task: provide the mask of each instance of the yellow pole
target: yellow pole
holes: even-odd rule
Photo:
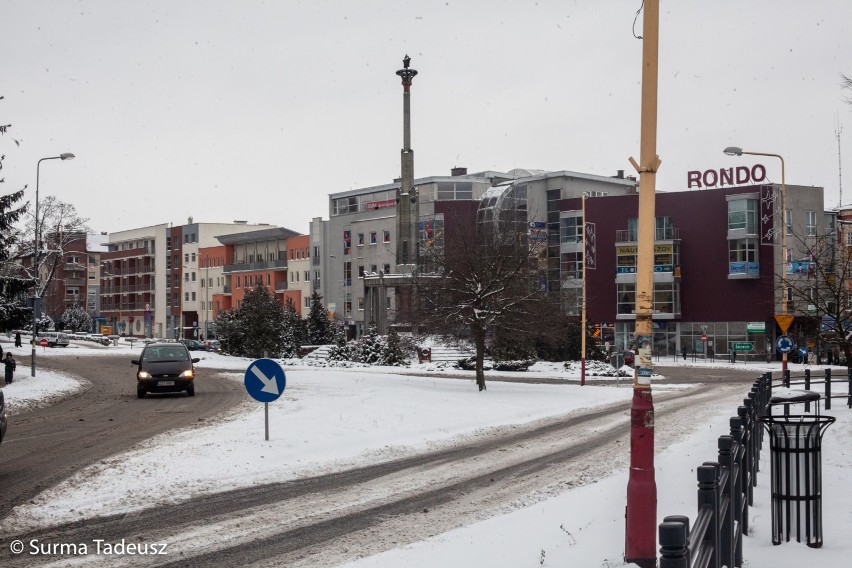
[[[659,0],[646,0],[644,5],[643,34],[640,165],[630,158],[640,177],[638,215],[637,270],[635,309],[636,314],[635,335],[638,352],[638,361],[634,375],[634,390],[631,411],[631,439],[630,470],[627,491],[625,553],[625,560],[644,568],[656,567],[656,525],[657,495],[654,466],[654,410],[651,392],[652,359],[653,271],[653,246],[655,238],[655,175],[661,163],[656,149],[659,22]]]

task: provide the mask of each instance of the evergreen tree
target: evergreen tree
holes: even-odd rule
[[[258,284],[248,292],[235,312],[236,319],[243,334],[242,349],[237,355],[256,358],[265,357],[279,357],[284,350],[285,320],[285,310],[279,301],[262,284]]]
[[[322,298],[315,289],[311,296],[310,309],[307,321],[307,328],[308,340],[311,345],[321,345],[326,344],[332,341],[333,337],[332,323],[328,316],[328,312],[322,302]]]
[[[25,211],[25,206],[15,208],[15,204],[23,198],[25,186],[21,190],[5,195],[0,194],[0,330],[6,330],[23,327],[31,317],[31,311],[23,305],[22,299],[26,294],[26,290],[34,284],[32,280],[24,277],[20,264],[13,261],[19,241],[14,225]],[[0,122],[0,135],[5,134],[7,129],[10,125]],[[0,171],[2,173],[5,156],[0,150]],[[4,176],[0,172],[0,184],[4,182]]]
[[[298,358],[301,345],[301,331],[302,321],[297,312],[294,304],[291,298],[288,298],[284,307],[284,320],[283,347],[281,356],[285,358]]]
[[[243,352],[243,346],[244,334],[234,309],[219,312],[215,320],[215,328],[217,333],[217,337],[220,341],[223,353],[236,355]]]
[[[383,360],[382,364],[389,366],[402,366],[407,364],[408,360],[403,351],[399,334],[395,328],[391,327],[387,336],[387,343],[383,355]]]
[[[264,357],[279,357],[284,352],[286,330],[285,309],[263,285],[259,284],[246,294],[238,308],[220,313],[215,322],[218,337],[221,342],[223,351],[232,355],[257,358]]]
[[[75,303],[74,305],[65,310],[62,316],[62,321],[66,329],[73,332],[86,331],[90,331],[92,327],[92,319],[90,315],[77,304]]]
[[[385,347],[382,340],[377,331],[375,324],[371,324],[367,335],[361,339],[359,358],[360,362],[370,364],[382,364],[384,359]]]
[[[333,326],[334,340],[334,346],[329,351],[328,360],[333,361],[352,361],[352,350],[346,339],[346,334],[343,324]]]

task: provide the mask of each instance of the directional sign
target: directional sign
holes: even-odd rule
[[[749,342],[733,342],[732,347],[733,351],[738,352],[749,352],[753,350],[753,343]]]
[[[788,353],[792,352],[795,348],[796,344],[794,340],[790,337],[786,335],[780,335],[776,340],[776,348],[778,352],[783,353]]]
[[[286,384],[286,379],[285,372],[278,363],[270,359],[258,359],[250,364],[246,372],[244,382],[247,392],[251,397],[260,402],[267,403],[272,402],[278,399],[284,391]]]

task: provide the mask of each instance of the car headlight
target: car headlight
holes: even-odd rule
[[[194,378],[194,370],[185,370],[180,374],[180,378]]]
[[[137,377],[139,379],[148,379],[152,378],[151,374],[145,371],[139,371]]]

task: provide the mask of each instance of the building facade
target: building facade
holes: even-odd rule
[[[654,251],[654,349],[658,355],[675,355],[685,347],[689,353],[728,354],[734,343],[751,342],[756,353],[774,353],[773,342],[779,333],[774,316],[785,312],[783,289],[786,281],[786,312],[807,319],[808,306],[794,301],[790,290],[808,276],[796,268],[805,260],[808,241],[834,232],[832,217],[823,211],[823,188],[786,185],[785,223],[781,221],[779,185],[751,186],[657,194]],[[582,239],[582,202],[575,198],[560,203],[560,274],[566,288],[582,285],[583,266],[586,262],[586,306],[589,320],[600,326],[604,337],[613,338],[616,347],[627,348],[632,345],[635,319],[638,195],[586,198],[586,223],[594,225],[595,250],[593,259],[584,259]],[[786,230],[787,259],[783,259],[779,233]]]

